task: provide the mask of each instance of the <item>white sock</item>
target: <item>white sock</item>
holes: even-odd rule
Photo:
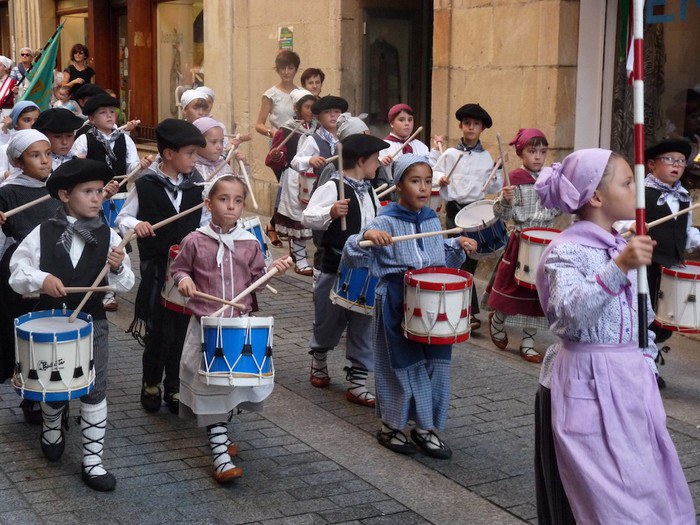
[[[309,266],[307,258],[306,241],[302,241],[294,239],[290,239],[290,250],[295,262],[298,269],[302,269]]]
[[[346,375],[346,380],[352,385],[347,389],[353,396],[371,400],[375,399],[375,397],[366,387],[366,383],[368,371],[362,368],[356,367],[345,367]]]
[[[311,375],[315,377],[324,377],[328,376],[327,363],[327,352],[323,352],[313,351],[312,356]]]
[[[40,403],[43,417],[43,426],[41,435],[41,439],[45,444],[50,445],[58,444],[61,440],[61,434],[62,414],[65,407],[64,405],[59,408],[53,408],[45,402]]]
[[[213,457],[214,470],[219,473],[229,470],[235,467],[227,451],[227,447],[230,442],[227,435],[227,427],[225,423],[218,423],[207,427],[207,433]]]
[[[491,323],[495,333],[491,335],[497,340],[501,340],[505,339],[506,335],[502,332],[505,328],[505,322],[506,316],[500,312],[496,311],[495,310]]]
[[[99,476],[107,473],[102,464],[102,456],[106,429],[107,413],[107,402],[105,398],[103,401],[95,405],[85,403],[81,401],[81,427],[83,443],[83,468],[86,473],[91,476]]]

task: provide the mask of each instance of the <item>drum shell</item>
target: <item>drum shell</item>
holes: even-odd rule
[[[179,253],[179,245],[171,245],[169,252],[169,257],[163,287],[161,291],[161,304],[167,309],[185,315],[192,315],[191,311],[186,306],[188,299],[181,295],[175,282],[171,275],[171,265]]]
[[[35,401],[58,402],[82,397],[90,392],[94,388],[95,375],[93,359],[93,325],[91,316],[83,313],[77,314],[82,326],[67,323],[73,311],[48,310],[28,313],[15,319],[15,349],[16,369],[12,381],[15,390],[21,397]],[[60,318],[65,321],[65,326],[70,329],[57,332],[35,326],[37,322],[50,318]],[[31,328],[27,326],[27,321],[33,321]]]
[[[532,289],[536,289],[536,273],[543,254],[554,237],[560,233],[560,230],[552,228],[524,228],[521,233],[518,254],[518,260],[515,271],[514,278],[517,284],[526,288]]]
[[[477,242],[477,249],[474,253],[470,253],[469,257],[476,260],[500,256],[506,248],[508,240],[508,232],[505,223],[493,213],[494,200],[483,200],[474,202],[461,209],[454,219],[456,225],[463,229],[462,235],[469,237]]]
[[[202,317],[200,321],[203,353],[201,366],[198,375],[199,379],[206,384],[225,386],[259,386],[274,383],[274,368],[272,353],[274,319],[270,317],[250,317],[228,318]],[[217,340],[220,330],[220,349],[221,355],[217,355]],[[244,355],[246,345],[250,344],[251,355]]]
[[[260,244],[266,266],[269,267],[272,262],[272,255],[268,247],[260,219],[256,216],[241,218],[240,223],[245,230],[254,235]]]
[[[431,192],[431,196],[429,200],[429,207],[438,213],[442,210],[443,205],[443,201],[440,195],[439,189],[433,188]]]
[[[116,217],[124,206],[128,193],[118,193],[109,199],[104,201],[102,205],[103,211],[103,222],[112,228],[116,228]]]
[[[462,270],[447,268],[427,268],[420,270],[409,270],[404,275],[404,319],[402,326],[405,338],[419,342],[430,344],[452,344],[468,340],[470,335],[470,311],[473,276]]]
[[[700,334],[700,307],[697,302],[700,289],[700,263],[694,262],[686,262],[684,267],[661,268],[661,272],[656,310],[656,324],[668,330],[691,334]]]
[[[309,203],[314,184],[319,176],[313,172],[305,172],[303,173],[299,173],[299,199],[301,203],[305,206]]]
[[[379,279],[371,276],[367,268],[355,268],[351,269],[341,263],[338,275],[330,293],[330,299],[332,303],[347,309],[367,315],[372,315],[375,301],[375,291]]]

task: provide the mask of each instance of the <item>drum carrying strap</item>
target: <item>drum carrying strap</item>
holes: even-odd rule
[[[384,330],[392,366],[398,369],[410,367],[425,360],[428,355],[430,359],[445,360],[450,360],[452,345],[425,344],[407,339],[403,333],[402,324],[404,313],[404,274],[390,274],[382,278],[386,285],[387,293],[383,304]]]

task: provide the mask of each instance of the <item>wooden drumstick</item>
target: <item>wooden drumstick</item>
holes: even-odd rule
[[[501,158],[499,157],[494,165],[493,169],[491,170],[490,174],[485,183],[482,187],[481,192],[485,192],[487,187],[488,187],[496,172],[501,165]]]
[[[441,235],[460,234],[464,229],[460,227],[456,227],[448,230],[439,231],[427,232],[415,234],[404,235],[392,237],[392,242],[397,242],[417,239]],[[374,246],[374,243],[370,240],[363,240],[358,243],[360,247],[367,247]]]
[[[278,294],[278,293],[277,289],[269,285],[267,285],[265,286],[267,290],[274,294]]]
[[[99,286],[97,287],[64,287],[66,294],[76,293],[95,292],[107,292],[114,291],[114,288],[110,286]],[[22,299],[32,299],[38,297],[42,293],[46,293],[41,290],[37,292],[23,294]]]
[[[386,158],[392,160],[403,152],[404,147],[412,141],[419,134],[423,131],[423,126],[417,128],[415,132],[410,136],[409,136],[407,140],[402,143],[399,149],[392,154],[388,155],[381,160],[382,163]]]
[[[343,169],[342,146],[342,142],[337,142],[336,149],[338,158],[339,180],[338,192],[339,196],[339,200],[345,200],[344,174]],[[347,231],[347,219],[346,215],[340,216],[340,227],[341,231]]]
[[[377,193],[377,198],[380,199],[390,194],[394,191],[396,190],[396,185],[395,185],[390,186],[390,187],[378,194]]]
[[[282,147],[286,144],[299,129],[304,123],[304,122],[305,121],[301,120],[282,141],[282,142],[273,148],[271,149],[278,151],[280,151]]]
[[[143,169],[141,167],[140,164],[135,168],[128,174],[124,176],[123,175],[123,179],[119,184],[119,188],[126,184]],[[151,159],[151,155],[146,155],[143,160],[147,160]]]
[[[117,128],[118,131],[124,131],[129,125],[129,123],[126,124]],[[138,126],[141,122],[141,120],[135,120],[135,126]]]
[[[670,214],[660,218],[647,224],[647,230],[682,215],[689,213],[695,209],[700,208],[700,203],[697,203],[675,213]],[[635,233],[628,231],[622,236],[625,238],[631,237]]]
[[[47,194],[46,195],[14,208],[4,213],[6,219],[14,215],[34,206],[43,202],[47,201],[51,199],[51,195]]]
[[[500,133],[496,133],[499,150],[500,156],[502,164],[504,179],[504,186],[510,186],[510,181],[508,172],[507,167],[505,163],[505,157]]]
[[[278,273],[278,269],[274,266],[273,268],[249,286],[239,294],[233,298],[231,302],[237,302],[248,295],[256,289],[261,286],[273,277]],[[227,305],[213,313],[210,317],[218,317],[230,307]]]
[[[238,140],[242,142],[246,142],[252,140],[252,138],[250,134],[243,134],[237,133],[233,135],[229,134],[224,134],[224,136],[231,139]]]
[[[193,295],[204,299],[216,302],[230,306],[242,311],[244,311],[246,307],[242,304],[231,301],[195,290],[193,291]]]
[[[252,186],[246,169],[245,165],[243,161],[239,159],[238,161],[242,176],[248,188],[249,193],[254,209],[258,209],[259,207],[254,195]]]
[[[204,202],[159,222],[151,227],[154,231],[204,207]],[[69,322],[74,322],[78,314],[82,309],[93,293],[88,291],[73,313],[69,318]],[[110,265],[106,263],[102,270],[91,286],[93,287],[97,287],[107,274],[110,269]],[[132,239],[135,234],[134,229],[130,229],[126,234],[117,248],[123,248]]]
[[[339,156],[340,155],[335,155],[330,157],[329,157],[325,159],[326,163],[334,162],[334,161],[338,160]]]
[[[377,193],[378,193],[385,189],[389,186],[388,183],[383,183],[383,184],[375,188],[374,187],[374,192]]]
[[[444,177],[449,181],[458,164],[460,163],[465,154],[461,153],[455,163],[452,167],[448,174]]]

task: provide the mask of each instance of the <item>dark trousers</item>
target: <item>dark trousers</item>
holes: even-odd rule
[[[539,384],[535,402],[535,473],[538,520],[539,525],[568,525],[576,523],[560,478],[556,457],[552,432],[551,409],[551,390]]]
[[[146,334],[142,365],[143,363],[143,382],[150,386],[159,385],[163,379],[164,390],[166,394],[179,392],[179,369],[181,356],[190,316],[178,313],[158,305],[154,314],[153,329]]]
[[[446,204],[446,227],[449,229],[455,228],[456,224],[454,220],[458,212],[469,204],[462,205],[454,201],[448,201]],[[479,300],[475,283],[472,288],[471,301],[471,314],[476,316],[480,311],[479,304]],[[477,269],[478,261],[467,256],[465,263],[462,264],[461,269],[474,275]]]

